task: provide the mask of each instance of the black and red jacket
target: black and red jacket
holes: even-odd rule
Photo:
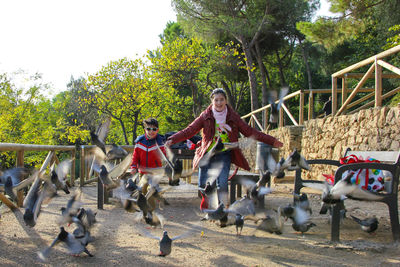
[[[131,165],[131,169],[137,169],[141,173],[145,173],[145,169],[156,168],[162,168],[162,160],[160,157],[158,149],[157,150],[156,142],[165,155],[164,139],[161,135],[157,134],[156,138],[152,139],[148,139],[145,134],[138,137],[135,141],[136,145],[133,153]]]

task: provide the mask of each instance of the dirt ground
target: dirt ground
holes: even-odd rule
[[[88,245],[88,249],[95,257],[88,257],[85,253],[78,257],[70,256],[63,244],[57,245],[51,252],[47,262],[43,263],[38,260],[37,253],[47,247],[57,235],[60,229],[57,223],[60,207],[65,206],[69,198],[62,192],[48,204],[43,207],[36,226],[32,228],[26,226],[22,218],[24,210],[22,209],[12,212],[3,207],[0,222],[0,266],[117,266],[121,265],[138,266],[400,266],[400,250],[398,245],[393,243],[387,209],[384,204],[368,203],[346,200],[346,207],[359,207],[378,217],[379,227],[375,234],[368,234],[362,231],[356,223],[350,219],[345,219],[341,227],[341,242],[337,244],[329,242],[330,234],[329,215],[319,215],[320,203],[320,196],[316,194],[309,194],[313,209],[312,221],[317,225],[303,236],[292,229],[290,220],[285,223],[283,235],[277,235],[255,230],[257,226],[252,222],[246,222],[241,236],[237,236],[234,226],[222,228],[212,222],[200,222],[198,211],[200,200],[197,196],[196,186],[181,182],[180,186],[174,187],[165,194],[171,205],[159,211],[167,221],[165,227],[170,236],[176,236],[190,229],[201,227],[203,234],[198,231],[186,238],[174,241],[171,255],[164,257],[158,257],[158,241],[139,234],[135,227],[134,214],[126,212],[117,204],[106,204],[103,210],[98,210],[97,217],[98,222],[91,231],[96,240]],[[266,213],[270,212],[272,208],[286,205],[292,201],[292,184],[277,184],[273,193],[266,197]],[[83,188],[83,206],[97,211],[96,199],[97,187],[88,185]],[[162,229],[147,229],[154,235],[161,236]],[[358,209],[351,214],[361,217],[366,214]],[[74,227],[66,227],[67,231],[72,232]]]

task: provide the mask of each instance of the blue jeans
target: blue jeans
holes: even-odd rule
[[[210,160],[208,164],[202,167],[199,167],[199,176],[198,183],[199,187],[200,187],[204,188],[206,184],[208,176],[208,171],[210,167],[212,167],[217,163],[222,163],[222,169],[218,177],[217,178],[217,187],[218,191],[227,192],[228,192],[228,180],[231,162],[231,151],[225,151],[217,154],[213,156]]]

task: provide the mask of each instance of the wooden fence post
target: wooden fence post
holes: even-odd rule
[[[335,115],[337,111],[337,79],[336,77],[332,77],[332,115]]]
[[[377,59],[375,57],[375,107],[379,107],[382,106],[382,66],[377,63]]]
[[[81,150],[80,167],[80,187],[83,187],[85,180],[85,168],[86,170],[85,161],[85,149],[83,145],[81,146]]]
[[[302,90],[300,93],[299,113],[299,125],[303,125],[304,123],[304,93]]]

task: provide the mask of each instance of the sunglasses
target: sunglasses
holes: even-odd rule
[[[157,131],[158,128],[146,128],[147,131],[154,130],[152,131]]]

